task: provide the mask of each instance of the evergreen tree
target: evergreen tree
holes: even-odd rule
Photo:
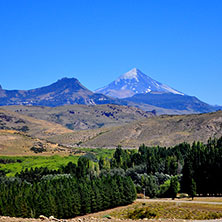
[[[173,176],[175,177],[171,177],[170,184],[170,186],[169,191],[171,196],[173,200],[177,197],[176,196],[180,189],[180,186],[179,181],[177,176]]]
[[[195,179],[192,179],[190,189],[189,195],[192,197],[192,201],[196,195],[196,184],[194,180]]]

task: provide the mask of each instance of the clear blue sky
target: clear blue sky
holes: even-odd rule
[[[47,85],[65,76],[78,78],[85,86],[92,90],[104,86],[135,66],[151,77],[189,95],[194,95],[208,103],[222,105],[222,0],[216,0],[79,0],[0,0],[0,83],[4,89],[29,89]]]

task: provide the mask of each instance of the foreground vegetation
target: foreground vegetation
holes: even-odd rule
[[[121,205],[125,205],[133,202],[136,197],[136,192],[135,187],[130,177],[124,177],[116,175],[103,174],[99,175],[98,172],[97,165],[85,157],[80,157],[77,164],[71,163],[57,170],[50,170],[47,168],[39,168],[23,171],[14,178],[6,177],[0,177],[0,215],[20,217],[32,217],[36,218],[43,214],[47,216],[53,215],[58,218],[69,218],[110,208]]]
[[[169,148],[161,147],[147,147],[144,145],[140,146],[138,150],[124,150],[119,146],[115,151],[98,149],[97,150],[89,149],[84,150],[85,154],[80,156],[58,157],[58,156],[29,159],[29,157],[15,158],[1,157],[0,162],[5,167],[1,168],[0,187],[0,215],[4,215],[20,217],[37,217],[41,214],[48,216],[52,215],[61,218],[68,218],[131,203],[136,199],[136,193],[145,193],[146,196],[152,197],[170,197],[174,199],[179,191],[189,194],[190,197],[201,196],[222,196],[222,180],[220,173],[222,170],[222,138],[218,139],[210,139],[206,145],[195,141],[192,145],[185,143]],[[158,217],[165,214],[160,210],[168,207],[156,206],[157,211],[150,206],[139,207],[128,213],[128,218]],[[220,212],[215,211],[211,214],[198,214],[208,219],[222,217]],[[189,215],[190,209],[181,209],[182,215]],[[178,207],[174,206],[176,208],[168,209],[169,212],[174,211]],[[12,175],[16,177],[9,177]]]

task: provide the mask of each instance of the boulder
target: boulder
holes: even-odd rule
[[[44,220],[48,220],[48,218],[46,216],[42,215],[41,216],[40,214],[39,219]]]
[[[61,221],[53,216],[50,216],[49,219],[51,221],[56,221],[58,222]]]

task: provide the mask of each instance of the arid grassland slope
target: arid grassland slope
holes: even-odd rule
[[[5,110],[0,108],[0,129],[9,130],[14,130],[26,133],[32,136],[40,138],[46,138],[50,136],[63,134],[64,133],[68,133],[73,131],[59,124],[55,124],[55,123],[37,119],[14,112]]]
[[[52,143],[49,141],[43,140],[45,139],[34,138],[24,133],[18,132],[19,131],[7,130],[0,130],[0,155],[3,156],[19,156],[40,155],[57,155],[55,154],[64,155],[69,155],[71,151],[70,149],[60,145]]]
[[[126,106],[110,105],[86,106],[88,105],[74,105],[72,106],[64,106],[52,108],[51,107],[35,106],[6,106],[0,108],[0,155],[33,155],[37,151],[44,151],[38,153],[43,155],[58,154],[68,154],[71,150],[59,145],[62,141],[66,145],[66,141],[58,139],[58,142],[50,141],[51,137],[56,138],[59,136],[66,138],[69,133],[73,139],[73,129],[77,132],[76,130],[84,129],[83,133],[80,131],[81,138],[77,137],[74,138],[74,142],[77,143],[84,137],[88,138],[89,134],[92,138],[102,131],[107,129],[103,127],[118,126],[137,120],[149,118],[154,115],[149,112],[145,112],[136,108],[131,108]],[[34,147],[36,150],[29,150]],[[94,131],[88,130],[96,128]]]
[[[118,126],[137,120],[144,119],[153,116],[153,112],[147,112],[137,108],[133,107],[124,106],[108,104],[106,105],[70,105],[55,107],[33,106],[3,106],[2,109],[13,111],[17,113],[44,120],[54,123],[60,124],[70,129],[78,130],[95,129],[103,127]]]
[[[182,115],[168,115],[156,116],[149,112],[145,112],[139,109],[125,106],[113,105],[106,105],[89,106],[85,105],[76,105],[56,107],[28,106],[7,106],[0,110],[0,128],[4,130],[12,130],[22,132],[32,137],[46,139],[54,143],[62,144],[66,146],[101,147],[114,147],[121,145],[124,147],[137,147],[143,143],[148,146],[172,146],[179,143],[184,142],[192,143],[194,141],[198,141],[207,142],[209,137],[218,137],[222,136],[222,111],[202,114]]]
[[[63,150],[63,147],[59,146],[58,144],[54,144],[46,140],[49,137],[59,135],[72,132],[72,130],[66,128],[58,124],[52,123],[42,120],[35,119],[31,117],[26,116],[13,112],[0,109],[0,155],[27,155],[34,154],[34,152],[30,150],[33,146],[34,147],[40,150],[44,150],[44,154],[50,154],[59,150]]]
[[[170,116],[166,115],[157,117],[149,118],[127,124],[123,126],[97,130],[87,131],[89,132],[82,131],[66,134],[56,137],[50,139],[54,141],[73,145],[77,143],[82,146],[105,147],[114,147],[121,144],[124,147],[137,147],[143,143],[148,146],[160,145],[161,146],[172,146],[182,142],[192,143],[194,141],[199,141],[206,142],[211,137],[213,138],[222,136],[222,111],[218,111],[218,112],[202,114]]]

